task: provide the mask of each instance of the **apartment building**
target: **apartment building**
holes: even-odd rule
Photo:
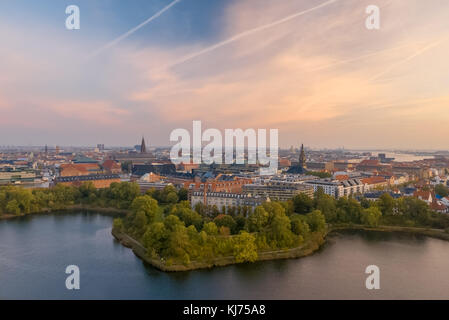
[[[216,206],[220,211],[223,206],[227,209],[231,207],[249,207],[253,209],[261,204],[266,201],[270,201],[271,200],[263,197],[259,197],[246,194],[229,193],[223,192],[207,192],[205,198],[204,192],[200,191],[196,191],[191,193],[191,205],[193,209],[197,203],[207,204],[205,205],[210,206]]]
[[[243,193],[248,194],[253,196],[266,197],[270,198],[271,200],[286,201],[291,199],[298,194],[303,193],[313,198],[314,189],[310,186],[303,183],[279,182],[268,182],[270,183],[258,184],[248,184],[243,186]]]
[[[305,184],[313,187],[314,192],[318,190],[318,188],[323,188],[324,193],[335,197],[336,198],[358,194],[363,194],[365,191],[365,186],[360,179],[354,179],[343,180],[327,179],[321,179],[306,181]]]

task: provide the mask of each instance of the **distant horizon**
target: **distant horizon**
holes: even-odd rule
[[[316,151],[342,151],[369,152],[398,152],[427,152],[431,153],[440,152],[448,152],[449,154],[449,149],[415,149],[393,148],[347,148],[315,147],[304,144],[304,148],[309,150]],[[0,145],[0,150],[11,148],[45,148],[46,146],[51,149],[58,147],[62,149],[67,148],[80,148],[93,149],[97,148],[97,144],[93,145]],[[110,148],[111,149],[133,149],[137,145],[121,146],[117,145],[117,146],[108,145],[104,144],[106,150]],[[150,145],[146,144],[147,149],[167,148],[171,148],[171,145]],[[286,151],[292,148],[290,147],[283,146],[278,149]],[[298,146],[293,146],[294,149],[299,149],[300,145]]]

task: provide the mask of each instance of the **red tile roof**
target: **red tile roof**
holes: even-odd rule
[[[414,192],[413,196],[419,198],[423,200],[428,200],[429,198],[433,201],[432,193],[430,191],[426,191],[420,190]]]
[[[363,160],[358,164],[361,166],[378,166],[380,164],[379,161],[380,160]]]
[[[120,164],[113,160],[105,160],[102,165],[103,165],[104,168],[109,170],[114,169],[121,169],[121,168]]]
[[[386,183],[387,181],[384,177],[378,176],[372,176],[374,177],[365,178],[360,181],[365,184],[375,184]]]

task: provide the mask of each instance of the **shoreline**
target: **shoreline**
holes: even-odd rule
[[[236,262],[234,256],[220,257],[208,262],[203,262],[193,261],[188,265],[179,264],[167,266],[165,263],[158,259],[152,259],[147,256],[147,250],[139,242],[128,235],[122,232],[112,229],[111,233],[117,241],[124,246],[132,250],[133,253],[144,262],[161,271],[166,272],[175,272],[190,271],[202,269],[209,269],[215,267],[220,267],[243,263],[247,262]],[[258,259],[254,262],[285,259],[294,259],[308,256],[316,252],[325,244],[327,232],[322,236],[317,234],[302,245],[298,247],[289,249],[272,251],[266,251],[258,252]],[[321,237],[321,239],[316,239],[317,237]]]
[[[73,205],[58,209],[44,209],[40,211],[36,212],[32,212],[27,214],[13,215],[15,214],[7,214],[5,213],[0,215],[0,221],[5,220],[10,220],[16,218],[31,216],[36,216],[44,214],[50,214],[58,212],[68,212],[81,210],[84,211],[97,213],[121,216],[125,216],[128,212],[127,210],[114,208],[106,208],[89,206],[77,204],[78,205]]]
[[[446,241],[449,241],[449,233],[442,229],[437,229],[418,227],[388,226],[367,227],[367,226],[355,224],[340,224],[336,225],[329,225],[327,230],[323,235],[315,234],[302,245],[295,248],[279,250],[258,252],[258,258],[255,262],[264,261],[286,259],[295,259],[312,255],[317,251],[322,248],[327,241],[328,235],[341,231],[352,230],[383,232],[388,232],[392,233],[396,232],[421,235]],[[122,245],[132,250],[134,254],[144,262],[161,271],[168,272],[177,272],[188,271],[239,264],[235,260],[234,256],[220,257],[206,262],[192,261],[189,265],[175,264],[167,266],[163,261],[147,257],[147,250],[136,240],[124,233],[117,231],[112,228],[111,234]],[[0,221],[29,216],[37,216],[41,214],[51,214],[57,212],[61,212],[84,211],[115,216],[122,216],[128,214],[127,210],[112,208],[105,208],[82,205],[73,205],[65,208],[57,209],[47,209],[37,212],[22,215],[4,214],[0,216]]]
[[[354,230],[382,232],[388,232],[392,233],[396,232],[412,234],[417,234],[446,241],[449,241],[449,234],[445,230],[439,229],[393,226],[387,226],[369,227],[361,225],[337,225],[335,226],[330,226],[326,232],[318,242],[316,239],[310,239],[300,247],[290,249],[265,252],[258,252],[258,258],[255,262],[264,261],[286,259],[296,259],[309,256],[320,250],[327,241],[327,236],[335,232],[347,230]],[[157,269],[164,272],[176,272],[189,271],[240,264],[234,260],[234,256],[223,257],[217,258],[209,262],[199,262],[193,261],[188,265],[179,264],[167,266],[160,260],[147,257],[147,250],[136,240],[122,232],[112,229],[111,233],[116,240],[124,246],[132,250],[133,253],[144,262]]]
[[[329,233],[347,230],[375,231],[378,232],[396,232],[421,235],[446,241],[449,241],[449,234],[443,229],[437,229],[418,227],[389,226],[368,227],[363,225],[336,225],[330,227]]]

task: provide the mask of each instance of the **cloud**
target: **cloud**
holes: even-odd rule
[[[89,54],[89,58],[96,56],[102,52],[113,47],[114,46],[142,28],[159,17],[165,12],[175,5],[181,1],[182,0],[174,0],[162,9],[143,22],[128,31],[122,35],[111,41],[102,47],[96,50],[90,55]]]
[[[328,0],[310,8],[292,14],[283,18],[270,23],[265,24],[248,30],[246,30],[227,39],[217,43],[186,56],[175,62],[172,66],[173,66],[187,62],[206,53],[208,53],[218,49],[229,44],[244,38],[277,26],[302,16],[314,11],[325,7],[334,3],[339,0]]]
[[[248,37],[244,30],[253,30],[250,24],[257,25],[284,16],[288,12],[297,12],[296,4],[283,2],[272,11],[273,3],[263,1],[256,7],[254,1],[241,1],[228,9],[227,14],[225,40],[193,51],[197,53],[179,60],[186,63],[167,69],[147,68],[154,71],[151,87],[133,93],[130,98],[140,102],[158,106],[157,115],[167,123],[173,122],[186,124],[193,119],[201,119],[210,126],[222,128],[227,127],[279,127],[284,146],[298,139],[294,135],[306,134],[312,143],[324,146],[338,146],[346,139],[350,145],[363,146],[367,140],[372,145],[404,145],[403,135],[397,140],[392,133],[395,127],[399,130],[401,122],[413,123],[417,126],[430,126],[432,117],[421,117],[425,124],[414,114],[425,114],[427,109],[420,104],[413,113],[398,110],[410,107],[410,102],[443,93],[443,89],[424,81],[444,77],[444,73],[439,66],[449,64],[442,56],[446,49],[439,40],[447,33],[440,29],[442,16],[435,20],[417,16],[420,5],[417,1],[399,4],[388,1],[381,1],[383,28],[378,33],[365,30],[363,10],[369,1],[348,1],[332,10],[313,14],[307,19],[293,20],[260,33],[252,31]],[[369,105],[391,105],[393,102],[398,109],[384,108],[381,115],[374,116],[369,112],[376,112]],[[359,128],[360,134],[348,138],[348,129],[340,127],[344,122],[346,126]],[[378,82],[371,81],[381,72],[394,77]],[[409,17],[402,17],[406,6],[417,10]],[[430,109],[446,113],[442,101],[437,101],[440,107],[435,106]],[[172,57],[166,57],[161,63],[168,66]],[[145,61],[152,60],[143,58],[139,61],[145,70]],[[315,129],[321,130],[321,137],[314,136]],[[188,52],[190,48],[176,48],[180,51]],[[432,68],[426,70],[423,60]],[[388,127],[383,131],[381,121]],[[302,131],[301,127],[308,128],[309,132]],[[429,42],[440,46],[428,46]],[[403,19],[394,19],[395,14]],[[410,142],[414,138],[410,131]],[[430,38],[429,30],[434,30]],[[423,104],[431,103],[424,99]],[[375,139],[370,136],[374,131]],[[416,69],[416,64],[423,66]]]
[[[20,31],[0,32],[7,45],[0,53],[0,83],[0,111],[5,104],[9,106],[8,121],[11,126],[27,122],[34,127],[54,127],[44,114],[73,131],[81,127],[91,134],[107,132],[107,137],[115,144],[125,143],[144,132],[153,145],[167,144],[170,131],[179,127],[190,128],[192,120],[202,120],[205,127],[226,128],[279,128],[281,146],[289,146],[303,141],[312,146],[332,147],[336,146],[375,147],[414,146],[418,135],[423,135],[435,146],[446,144],[446,138],[432,134],[449,133],[445,128],[432,129],[433,124],[449,117],[447,109],[447,88],[449,83],[447,54],[449,43],[437,41],[446,37],[449,23],[445,16],[449,3],[440,0],[438,10],[419,0],[405,2],[378,0],[381,10],[381,30],[370,31],[365,28],[365,7],[372,3],[367,0],[351,0],[339,1],[301,15],[294,15],[326,3],[322,0],[294,1],[240,0],[230,2],[220,18],[220,33],[203,41],[162,44],[149,43],[144,47],[131,41],[122,42],[103,53],[101,59],[82,64],[78,58],[90,49],[90,43],[73,43],[57,38],[44,42],[48,50],[38,49],[40,43],[26,42],[33,50],[19,50],[20,46],[15,39],[21,38]]]

